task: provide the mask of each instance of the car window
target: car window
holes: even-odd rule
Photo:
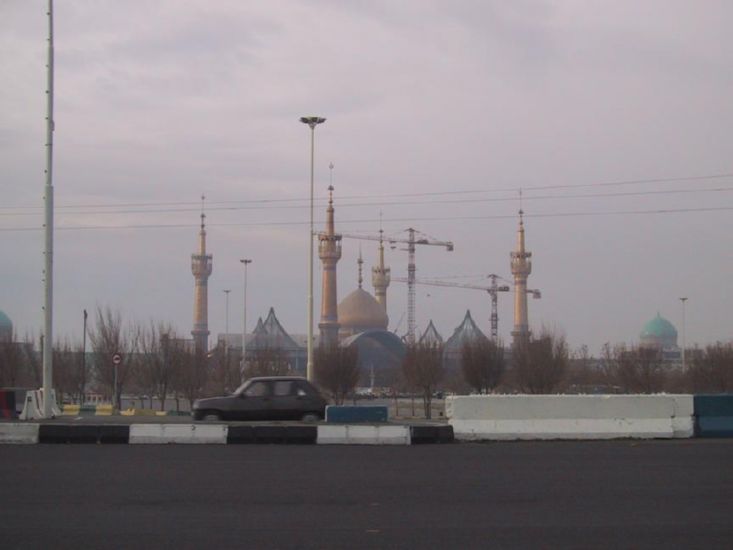
[[[274,396],[287,396],[292,394],[293,386],[293,381],[276,381],[274,384]]]
[[[309,384],[305,382],[299,381],[297,385],[298,389],[297,393],[302,396],[305,395],[315,395],[316,393],[313,389]]]
[[[263,396],[268,394],[268,388],[266,382],[253,382],[243,393],[247,396],[254,397]]]

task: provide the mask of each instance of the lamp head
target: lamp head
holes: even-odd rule
[[[326,118],[315,116],[311,116],[307,117],[301,117],[300,120],[303,123],[308,125],[312,129],[314,129],[316,125],[320,124],[326,121]]]

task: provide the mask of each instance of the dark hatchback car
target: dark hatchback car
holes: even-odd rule
[[[193,405],[192,415],[195,420],[298,420],[313,422],[324,418],[327,403],[315,387],[302,377],[259,377],[249,379],[231,395],[196,400]]]

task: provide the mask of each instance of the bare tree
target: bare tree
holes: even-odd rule
[[[231,349],[227,349],[223,340],[220,340],[215,348],[211,351],[209,361],[209,374],[207,387],[210,392],[218,394],[229,393],[233,392],[241,383],[240,379],[239,364],[238,356],[232,353]]]
[[[485,339],[477,339],[470,341],[466,341],[461,351],[461,370],[464,378],[470,387],[479,393],[490,393],[500,382],[505,369],[504,349],[500,341],[496,341]]]
[[[515,383],[522,392],[533,394],[544,394],[556,391],[562,382],[567,368],[569,357],[568,347],[564,337],[559,336],[544,328],[538,338],[531,338],[515,347],[513,351],[513,362]]]
[[[171,345],[169,351],[170,361],[173,363],[176,374],[174,381],[173,388],[187,399],[189,403],[189,407],[192,408],[194,400],[202,396],[208,377],[208,367],[207,356],[201,352],[194,352],[189,350],[179,341],[171,341]]]
[[[82,382],[80,369],[81,355],[81,351],[80,346],[73,347],[68,341],[53,347],[53,386],[57,389],[59,398],[63,399],[65,396],[74,399],[78,399]]]
[[[360,370],[358,364],[358,351],[355,346],[343,347],[336,345],[324,347],[319,346],[316,350],[314,361],[315,378],[316,382],[323,390],[327,392],[336,405],[343,404],[345,398],[354,391],[360,376]]]
[[[122,319],[120,312],[113,312],[109,307],[103,308],[97,306],[95,327],[90,332],[89,336],[94,356],[94,368],[97,379],[102,386],[107,388],[108,394],[113,396],[113,401],[118,410],[121,406],[121,395],[125,386],[132,374],[134,362],[133,355],[136,349],[138,335],[129,330],[123,330]],[[112,358],[116,352],[122,356],[122,361],[118,365],[114,365]],[[115,384],[115,369],[116,371],[116,395],[114,391]]]
[[[709,345],[696,356],[690,368],[689,373],[695,391],[702,391],[720,393],[726,393],[733,392],[733,342],[723,343],[717,341],[714,345]]]
[[[136,380],[139,387],[143,389],[150,398],[152,408],[152,397],[157,396],[160,402],[160,410],[164,412],[166,397],[175,373],[175,364],[169,359],[172,328],[168,324],[151,322],[149,326],[140,330],[138,364]]]
[[[432,417],[431,406],[433,396],[445,374],[443,363],[443,347],[437,344],[421,344],[408,345],[402,367],[405,378],[411,387],[419,391],[423,400],[425,416],[428,420]]]
[[[247,378],[257,376],[280,376],[293,374],[287,355],[284,350],[266,347],[261,349],[252,350],[252,354],[250,359],[248,359],[248,365],[245,373]]]
[[[660,350],[652,347],[640,346],[628,348],[624,345],[618,345],[613,348],[606,347],[604,352],[605,370],[607,375],[612,383],[619,386],[626,393],[656,393],[663,389],[665,381],[665,372],[663,360]]]

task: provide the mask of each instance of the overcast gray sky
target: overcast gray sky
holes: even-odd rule
[[[297,118],[313,114],[329,118],[316,132],[316,221],[321,223],[332,161],[338,231],[375,235],[382,211],[385,233],[395,236],[409,226],[456,245],[454,253],[435,247],[417,248],[417,275],[481,285],[492,271],[510,279],[509,252],[515,246],[519,188],[523,188],[527,243],[535,261],[528,286],[542,290],[542,300],[530,300],[530,325],[535,331],[545,324],[565,333],[573,348],[585,344],[596,354],[604,342],[635,342],[644,323],[660,312],[681,330],[681,296],[687,296],[687,341],[703,344],[731,338],[733,168],[731,164],[733,116],[733,4],[723,0],[567,1],[415,1],[61,0],[55,6],[56,83],[55,184],[56,196],[55,337],[81,339],[82,310],[111,305],[131,321],[166,320],[187,336],[192,326],[193,281],[189,255],[196,250],[200,194],[207,195],[208,242],[214,267],[209,283],[209,325],[213,336],[225,328],[225,289],[230,289],[230,332],[241,331],[242,257],[249,257],[248,328],[272,306],[289,332],[305,333],[307,288],[309,131]],[[46,1],[0,0],[0,189],[1,308],[13,319],[18,334],[38,333],[42,324],[43,209],[45,119]],[[446,338],[469,308],[482,329],[489,333],[489,295],[478,291],[419,286],[416,317],[421,331],[431,317]],[[339,300],[356,287],[356,262],[360,241],[346,239],[338,268]],[[393,282],[387,294],[391,329],[406,312],[406,285]],[[512,296],[503,293],[499,302],[500,334],[508,342],[512,323]],[[394,276],[406,276],[407,254],[399,249],[386,254]],[[368,269],[376,259],[375,243],[361,242]],[[317,271],[315,303],[318,318],[320,275]]]

